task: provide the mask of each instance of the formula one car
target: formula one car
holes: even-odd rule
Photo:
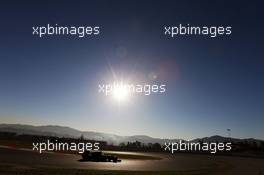
[[[100,151],[85,151],[82,155],[83,161],[87,161],[100,162],[112,162],[114,163],[121,162],[121,161],[118,157],[110,155],[106,155]]]

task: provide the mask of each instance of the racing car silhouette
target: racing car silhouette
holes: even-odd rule
[[[110,155],[106,155],[100,151],[85,151],[82,155],[82,161],[86,161],[101,162],[111,162],[115,163],[120,162],[122,161],[116,156]]]

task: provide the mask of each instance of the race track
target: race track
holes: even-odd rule
[[[62,154],[54,153],[46,153],[40,154],[36,152],[30,151],[1,148],[0,149],[0,160],[1,164],[13,164],[21,166],[27,166],[31,167],[38,166],[59,167],[66,168],[94,169],[105,170],[121,170],[144,171],[165,171],[169,170],[178,171],[203,170],[207,170],[211,172],[213,170],[212,174],[247,174],[252,175],[254,174],[259,175],[264,172],[264,159],[245,158],[237,157],[218,156],[210,155],[177,154],[173,155],[166,154],[146,153],[140,153],[146,155],[162,157],[162,160],[145,160],[123,159],[121,163],[101,162],[83,162],[79,161],[82,157],[79,155]]]

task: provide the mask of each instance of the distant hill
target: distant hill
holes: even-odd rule
[[[99,132],[87,131],[81,131],[68,127],[54,125],[40,126],[25,125],[17,124],[0,124],[0,132],[13,132],[20,135],[22,134],[35,135],[52,136],[61,137],[78,138],[82,136],[86,139],[93,140],[101,141],[105,141],[109,144],[117,145],[120,143],[124,142],[124,143],[137,141],[141,142],[145,144],[152,143],[157,143],[164,144],[164,142],[175,142],[179,141],[176,139],[170,140],[172,139],[166,139],[154,138],[147,136],[143,135],[125,136],[120,136],[118,135]]]
[[[260,140],[259,140],[252,138],[243,139],[233,138],[224,137],[217,135],[215,135],[210,137],[198,138],[191,141],[192,142],[198,142],[200,141],[209,143],[212,142],[228,142],[232,141],[233,143],[246,142],[250,144],[257,143],[255,144],[259,145],[264,141]]]
[[[61,137],[78,138],[82,136],[86,139],[90,140],[105,141],[109,144],[118,145],[118,144],[123,142],[125,143],[138,141],[145,144],[152,143],[158,143],[162,145],[166,142],[177,142],[180,140],[178,139],[167,139],[155,138],[144,135],[124,136],[120,136],[118,135],[99,132],[87,131],[80,131],[69,127],[52,125],[42,126],[23,125],[19,124],[0,124],[0,132],[13,132],[20,135],[22,134],[35,135],[52,136]],[[221,142],[230,141],[230,140],[235,143],[238,142],[247,141],[248,143],[252,143],[254,142],[258,144],[262,141],[251,138],[249,139],[243,139],[229,138],[215,135],[215,136],[200,138],[196,138],[198,139],[191,140],[191,142],[200,142],[198,141],[207,142]]]

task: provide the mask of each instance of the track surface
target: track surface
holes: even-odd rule
[[[46,153],[40,154],[36,152],[21,150],[8,149],[4,148],[0,148],[0,164],[13,164],[21,166],[41,166],[73,168],[90,169],[118,170],[126,170],[153,171],[174,170],[179,171],[198,170],[205,169],[215,169],[214,174],[240,174],[259,175],[264,174],[264,159],[245,158],[208,155],[175,154],[175,155],[160,154],[150,153],[140,153],[147,155],[162,157],[162,160],[143,160],[123,159],[121,163],[99,162],[80,162],[81,156],[75,155],[71,155],[50,153]]]

